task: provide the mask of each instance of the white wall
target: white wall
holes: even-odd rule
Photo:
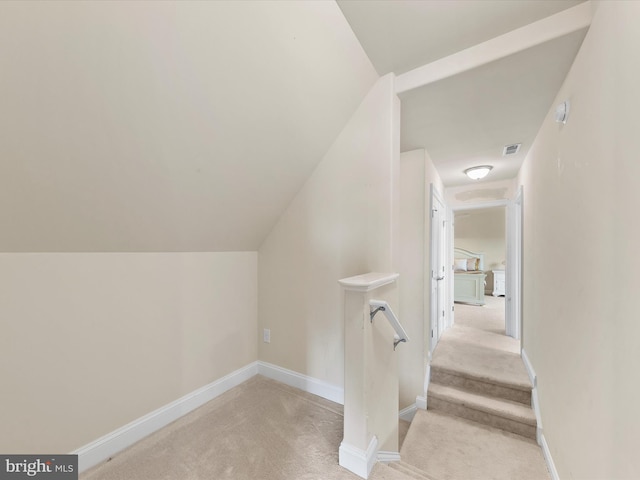
[[[506,207],[496,207],[491,209],[460,211],[455,213],[454,243],[455,247],[485,254],[484,259],[484,269],[488,271],[494,269],[504,270],[506,258]],[[487,278],[488,288],[492,279]]]
[[[401,250],[399,258],[399,274],[400,319],[412,341],[399,347],[400,385],[400,409],[404,408],[414,403],[417,396],[424,396],[424,379],[426,363],[425,355],[428,348],[428,330],[424,324],[429,320],[428,309],[425,315],[425,305],[429,305],[430,294],[429,277],[425,280],[425,272],[429,267],[429,258],[430,224],[426,214],[429,210],[429,191],[431,182],[441,193],[443,189],[441,180],[430,158],[425,150],[420,149],[402,153],[400,160],[400,238]]]
[[[392,233],[394,200],[397,190],[398,134],[392,130],[399,120],[399,101],[394,95],[392,77],[388,75],[380,79],[373,87],[306,183],[284,213],[259,249],[259,332],[265,327],[271,329],[271,344],[259,343],[259,359],[341,386],[344,382],[344,335],[342,303],[338,279],[373,271],[390,272],[393,266],[393,237]]]
[[[0,1],[0,159],[0,220],[4,229],[0,239],[0,251],[38,252],[106,252],[255,251],[379,77],[337,4],[331,1],[298,2],[249,0],[183,1],[52,1]]]
[[[524,347],[538,375],[538,392],[544,433],[560,478],[601,479],[637,478],[640,468],[637,447],[640,443],[640,385],[637,380],[640,362],[638,309],[640,225],[637,221],[640,138],[640,102],[638,48],[640,44],[640,2],[607,1],[599,4],[590,29],[575,62],[524,163],[519,179],[524,191]],[[572,103],[567,125],[555,124],[552,113],[555,105],[567,99]]]
[[[399,265],[399,292],[400,308],[399,317],[411,340],[397,349],[400,369],[400,409],[404,408],[414,403],[417,395],[423,395],[424,383],[423,358],[425,320],[424,307],[424,296],[426,292],[424,279],[425,269],[425,253],[428,249],[428,244],[425,240],[425,202],[429,201],[425,196],[425,151],[421,149],[402,153],[400,159],[400,240],[402,246]]]
[[[236,253],[78,253],[0,254],[0,416],[0,452],[11,453],[72,451],[190,392],[256,360],[257,286],[257,252]]]
[[[514,179],[509,180],[493,181],[488,181],[477,184],[473,180],[467,185],[452,187],[447,187],[445,193],[445,199],[449,207],[454,208],[462,208],[466,206],[483,203],[512,199],[514,198],[516,189],[516,183]]]

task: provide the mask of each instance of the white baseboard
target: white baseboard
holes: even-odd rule
[[[532,408],[534,412],[537,422],[537,428],[541,431],[543,426],[542,421],[541,414],[539,406],[538,394],[537,387],[532,390]],[[540,441],[538,438],[538,442],[540,445]]]
[[[245,381],[258,373],[258,363],[254,362],[178,399],[82,447],[71,453],[78,455],[78,471],[82,472],[108,459],[112,456],[179,418]]]
[[[384,451],[378,451],[376,458],[378,462],[387,463],[393,462],[397,462],[401,460],[401,456],[400,456],[399,452]]]
[[[522,349],[521,354],[522,359],[530,379],[530,381],[533,387],[532,390],[531,405],[537,420],[537,432],[536,437],[539,445],[541,445],[540,437],[542,430],[542,421],[541,414],[539,406],[537,384],[537,376],[533,367],[524,349]]]
[[[297,372],[262,361],[258,361],[258,373],[268,378],[281,382],[285,384],[316,395],[340,404],[344,405],[344,389],[335,385],[301,374]]]
[[[559,476],[552,458],[548,445],[544,436],[544,434],[540,434],[540,445],[542,449],[545,460],[551,476],[553,480],[559,480]]]
[[[537,388],[537,377],[534,370],[532,365],[525,350],[523,348],[521,351],[521,357],[523,361],[531,382],[533,388]]]
[[[424,385],[424,396],[416,396],[416,405],[417,409],[427,410],[427,394],[429,387],[430,383],[431,371],[431,352],[428,355],[428,363],[426,367]]]
[[[403,409],[399,412],[399,417],[400,419],[411,423],[416,413],[418,408],[415,403]]]
[[[431,370],[431,361],[429,358],[429,363],[426,367],[425,372],[424,391],[426,397],[426,392],[428,392],[429,384],[430,386]]]
[[[537,375],[533,366],[524,349],[522,349],[521,356],[533,387],[532,392],[531,405],[535,415],[537,423],[536,434],[536,440],[542,449],[544,458],[553,480],[559,480],[559,477],[543,432],[543,425],[539,403],[537,383]]]
[[[367,479],[377,459],[377,437],[373,436],[366,451],[351,445],[342,441],[339,450],[339,465],[354,473],[362,478]]]

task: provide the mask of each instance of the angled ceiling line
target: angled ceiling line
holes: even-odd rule
[[[396,94],[409,91],[470,70],[541,44],[564,36],[590,26],[592,19],[592,9],[591,0],[489,40],[396,76],[395,83]]]

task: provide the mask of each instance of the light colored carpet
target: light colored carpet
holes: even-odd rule
[[[490,295],[485,295],[485,306],[479,306],[461,303],[455,303],[455,324],[470,327],[501,335],[505,334],[505,297],[494,297]]]
[[[399,425],[398,442],[399,448],[401,448],[410,427],[411,423],[400,419],[399,421]]]
[[[470,421],[433,412],[418,410],[401,451],[402,460],[422,470],[431,478],[443,480],[549,480],[550,477],[540,449],[535,441]]]
[[[110,461],[80,475],[81,480],[205,480],[242,479],[261,480],[356,480],[360,478],[338,465],[338,449],[343,436],[342,406],[260,376],[256,376],[117,455]]]
[[[411,478],[401,472],[390,467],[382,463],[377,463],[374,467],[369,478],[372,480],[411,480]]]
[[[260,376],[256,376],[117,455],[112,460],[79,475],[81,480],[255,480],[359,480],[357,476],[338,466],[338,450],[343,434],[342,406]],[[425,471],[430,479],[445,480],[450,479],[469,480],[500,479],[547,480],[546,469],[537,444],[489,427],[431,412],[418,411],[410,428],[407,422],[400,422],[400,440],[403,463]],[[490,330],[498,328],[484,311],[484,318],[474,323],[472,316],[456,315],[457,325],[444,334],[435,353],[434,362],[457,364],[477,361],[474,356],[450,352],[457,342],[466,347],[481,347],[490,335],[504,338],[494,339],[496,344],[505,343],[506,348],[495,350],[501,354],[514,356],[504,336]],[[378,464],[370,478],[374,480],[397,480],[422,477],[407,469],[403,471]],[[464,329],[472,330],[472,336],[464,336]],[[430,461],[425,469],[425,458]]]
[[[456,371],[487,380],[514,384],[530,388],[529,378],[519,353],[519,341],[504,335],[504,298],[488,296],[486,306],[476,306],[456,303],[455,308],[455,323],[453,327],[444,332],[435,350],[432,365],[450,371]]]

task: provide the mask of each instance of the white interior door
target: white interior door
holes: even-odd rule
[[[446,268],[447,248],[447,239],[446,230],[447,214],[445,202],[431,184],[431,236],[430,240],[431,250],[430,274],[431,278],[431,297],[430,350],[432,353],[447,325],[447,284],[450,270]]]

